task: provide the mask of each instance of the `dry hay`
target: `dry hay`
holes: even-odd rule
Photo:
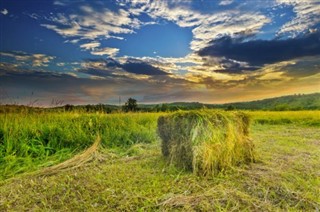
[[[179,112],[159,117],[158,122],[158,133],[162,140],[162,154],[169,159],[169,163],[187,170],[191,170],[195,173],[203,175],[214,174],[220,171],[240,163],[252,162],[254,158],[252,141],[248,138],[250,121],[247,114],[240,112],[230,112],[203,110],[197,110],[199,111]]]
[[[77,168],[94,159],[97,158],[99,159],[100,156],[97,150],[100,144],[101,140],[100,136],[98,136],[92,146],[91,146],[83,152],[80,154],[76,155],[70,159],[63,162],[59,164],[46,168],[43,169],[35,173],[35,175],[46,176],[52,175],[60,172],[69,170]]]

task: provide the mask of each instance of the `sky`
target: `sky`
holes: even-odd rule
[[[256,100],[286,95],[319,92],[320,88],[320,0],[164,0],[103,0],[0,0],[0,104],[31,104],[37,106],[51,106],[59,104],[119,104],[119,96],[123,102],[130,97],[141,103],[193,102],[214,103],[221,103]]]

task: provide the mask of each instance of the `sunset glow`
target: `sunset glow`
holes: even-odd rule
[[[139,1],[113,0],[104,1],[68,0],[38,1],[0,0],[0,104],[26,104],[37,99],[37,105],[50,105],[53,99],[58,99],[67,104],[117,104],[120,96],[123,100],[130,97],[137,99],[139,103],[188,102],[221,103],[254,100],[298,93],[311,93],[320,91],[320,1],[314,0],[243,0],[161,1],[143,0]]]

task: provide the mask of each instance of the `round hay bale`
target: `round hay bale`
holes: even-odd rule
[[[158,133],[162,141],[162,153],[169,161],[169,163],[186,170],[191,170],[195,173],[203,175],[215,174],[232,166],[242,163],[246,163],[254,161],[253,149],[254,145],[248,136],[250,120],[247,114],[240,112],[227,112],[207,110],[196,110],[198,111],[179,112],[159,117],[158,122]]]

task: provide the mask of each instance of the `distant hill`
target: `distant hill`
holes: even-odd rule
[[[151,105],[138,105],[142,108],[152,108],[156,107],[161,110],[164,106],[164,110],[165,109],[169,108],[169,110],[173,108],[177,110],[177,108],[182,110],[187,109],[214,108],[217,108],[229,110],[237,109],[250,110],[274,110],[278,111],[289,110],[313,110],[320,109],[320,93],[314,93],[312,94],[300,94],[271,98],[261,100],[244,102],[240,102],[221,104],[205,104],[197,102],[177,102],[165,104]]]
[[[320,109],[320,93],[315,93],[311,94],[299,94],[279,97],[260,100],[247,102],[240,102],[225,104],[219,105],[224,108],[231,107],[235,107],[236,109],[240,109],[263,110],[279,110],[277,111],[286,110],[309,110]]]
[[[233,110],[237,109],[246,110],[273,110],[277,111],[294,110],[320,110],[320,93],[315,93],[311,94],[299,94],[279,97],[260,100],[255,101],[241,102],[230,103],[222,104],[205,104],[197,102],[180,102],[157,104],[138,104],[138,110],[142,112],[176,111],[177,110],[189,110],[205,108],[214,108],[228,110]],[[31,107],[20,105],[0,105],[0,113],[15,112],[39,112],[46,111],[50,112],[69,111],[79,111],[91,113],[98,112],[108,113],[119,112],[121,111],[122,107],[114,105],[100,104],[95,105],[68,105],[51,108],[41,108]]]

